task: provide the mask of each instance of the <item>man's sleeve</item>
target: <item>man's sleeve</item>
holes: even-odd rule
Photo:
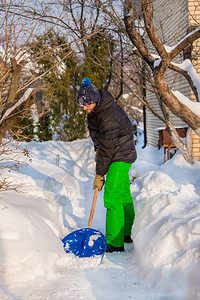
[[[95,150],[99,149],[98,133],[98,130],[97,129],[92,127],[88,121],[88,127],[90,134],[90,136],[94,144],[94,150],[97,151]]]
[[[96,166],[96,174],[101,175],[105,175],[107,172],[113,156],[116,150],[116,149],[118,142],[119,130],[120,132],[119,124],[115,121],[110,121],[112,120],[105,122],[104,121],[101,127],[100,125],[98,136],[98,146],[99,151]]]

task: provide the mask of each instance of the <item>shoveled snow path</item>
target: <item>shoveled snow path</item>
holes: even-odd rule
[[[77,299],[104,300],[112,299],[119,300],[133,299],[138,300],[146,299],[147,294],[149,300],[164,299],[166,295],[166,291],[161,291],[148,281],[144,280],[144,276],[136,263],[136,259],[133,254],[133,252],[126,252],[122,253],[118,253],[106,254],[101,265],[94,267],[94,263],[91,264],[92,258],[83,262],[80,261],[79,267],[74,268],[72,267],[62,271],[55,280],[49,281],[47,286],[46,283],[42,287],[42,281],[37,288],[25,288],[6,289],[5,286],[0,294],[0,300],[16,299],[19,300],[54,300],[73,300]],[[125,246],[130,249],[131,245]]]

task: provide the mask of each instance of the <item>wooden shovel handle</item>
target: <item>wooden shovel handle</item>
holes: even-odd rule
[[[96,186],[94,194],[93,201],[90,213],[90,215],[88,223],[88,228],[91,228],[94,214],[95,209],[97,200],[98,193],[98,189]]]

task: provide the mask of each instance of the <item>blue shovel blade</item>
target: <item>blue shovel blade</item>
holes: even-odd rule
[[[91,228],[82,228],[84,229],[77,230],[69,234],[65,237],[64,237],[62,241],[64,245],[64,249],[66,253],[72,253],[77,256],[80,257],[89,257],[97,255],[102,255],[102,260],[105,252],[107,244],[105,236],[99,231]]]

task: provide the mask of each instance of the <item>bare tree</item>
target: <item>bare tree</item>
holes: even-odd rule
[[[13,0],[9,1],[1,2],[0,11],[1,20],[0,33],[0,96],[0,140],[4,135],[14,124],[17,117],[29,109],[33,101],[35,90],[43,86],[42,78],[48,73],[60,68],[65,58],[71,55],[76,48],[85,43],[85,40],[95,33],[95,28],[91,34],[83,32],[80,36],[75,36],[74,31],[71,27],[68,21],[71,12],[67,11],[72,2],[67,0],[65,4],[53,1],[36,1],[22,0],[20,1]],[[45,33],[49,34],[51,32],[60,32],[68,36],[68,42],[64,45],[56,44],[49,47],[45,46],[45,42],[43,50],[39,46],[37,51],[37,44],[41,43],[40,37],[46,38]],[[38,62],[48,57],[55,56],[59,52],[59,59],[55,60],[51,67],[41,73],[38,69]],[[70,49],[69,52],[63,51],[67,48]],[[30,51],[34,48],[36,51]]]
[[[182,101],[182,95],[171,90],[166,79],[166,73],[169,68],[186,78],[198,102],[200,97],[198,92],[199,82],[194,81],[190,71],[193,67],[191,61],[187,61],[188,69],[181,64],[175,63],[174,60],[184,48],[200,37],[200,29],[196,28],[182,39],[179,43],[170,48],[164,45],[154,26],[153,19],[153,1],[141,0],[111,0],[93,0],[89,1],[83,0],[68,0],[61,2],[39,1],[34,5],[34,1],[24,0],[18,1],[12,0],[8,2],[1,2],[0,10],[1,20],[0,57],[0,125],[1,137],[12,126],[13,116],[19,114],[23,108],[25,112],[31,104],[35,88],[41,83],[41,79],[44,74],[37,74],[37,62],[42,58],[62,50],[54,44],[51,48],[45,48],[33,54],[29,51],[34,42],[37,49],[37,41],[36,36],[40,36],[46,32],[55,30],[67,33],[72,51],[76,48],[84,56],[87,52],[87,39],[96,33],[105,29],[113,35],[118,49],[115,53],[110,52],[111,62],[109,66],[111,75],[109,81],[110,87],[118,86],[115,95],[118,99],[124,91],[124,87],[137,98],[167,126],[177,147],[181,150],[188,161],[193,162],[192,152],[189,146],[191,142],[184,144],[178,135],[170,118],[169,110],[183,121],[200,136],[200,116],[191,109],[190,101]],[[147,89],[157,95],[157,99],[163,115],[156,112],[150,102],[140,93],[133,91],[140,86],[141,90]],[[52,69],[63,63],[61,58]],[[152,47],[147,46],[147,36]],[[34,75],[30,72],[31,68],[35,70]],[[93,62],[98,65],[98,59]],[[111,82],[119,81],[117,85]],[[141,6],[135,5],[137,1]],[[144,84],[143,76],[147,84]]]
[[[196,110],[192,109],[191,100],[185,97],[180,93],[172,91],[166,79],[166,72],[170,69],[185,77],[196,98],[196,102],[199,102],[199,95],[200,79],[195,70],[190,59],[185,64],[175,63],[176,57],[187,47],[200,37],[200,27],[198,27],[187,35],[172,47],[166,47],[158,34],[154,25],[154,5],[154,1],[144,0],[108,1],[95,0],[98,4],[100,9],[106,16],[107,22],[122,32],[123,32],[129,52],[129,57],[137,66],[137,70],[140,77],[145,75],[146,85],[140,86],[156,94],[158,102],[163,115],[157,113],[147,98],[140,99],[144,105],[164,123],[168,129],[176,146],[181,150],[186,160],[191,163],[194,163],[191,146],[191,130],[188,130],[187,144],[183,143],[176,131],[170,116],[169,111],[181,119],[195,132],[200,136],[200,116]],[[127,77],[131,78],[129,70],[122,68]],[[196,81],[192,74],[195,74]],[[200,104],[194,103],[198,106]]]
[[[83,44],[92,34],[95,34],[95,28],[91,34],[86,32],[79,36],[74,35],[70,22],[70,13],[68,10],[71,1],[67,1],[63,4],[55,1],[14,0],[0,2],[0,157],[0,169],[7,169],[10,167],[4,162],[9,156],[5,154],[8,153],[11,160],[11,151],[13,156],[20,151],[25,157],[24,162],[26,159],[26,151],[20,148],[16,141],[20,135],[21,128],[17,126],[18,119],[30,116],[30,108],[35,100],[35,94],[38,89],[45,88],[43,78],[50,72],[63,69],[64,60]],[[41,43],[41,39],[45,39],[49,33],[55,33],[53,32],[64,34],[69,38],[65,44],[55,44],[49,45],[45,42],[43,48],[37,46]],[[54,56],[53,64],[46,70],[40,72],[38,62]],[[0,178],[0,190],[3,190],[3,186],[7,188],[4,178]],[[14,136],[16,147],[9,148],[8,144],[12,141]],[[16,164],[13,157],[13,166],[16,167]],[[65,49],[69,49],[68,53]],[[32,51],[34,47],[35,51]]]

